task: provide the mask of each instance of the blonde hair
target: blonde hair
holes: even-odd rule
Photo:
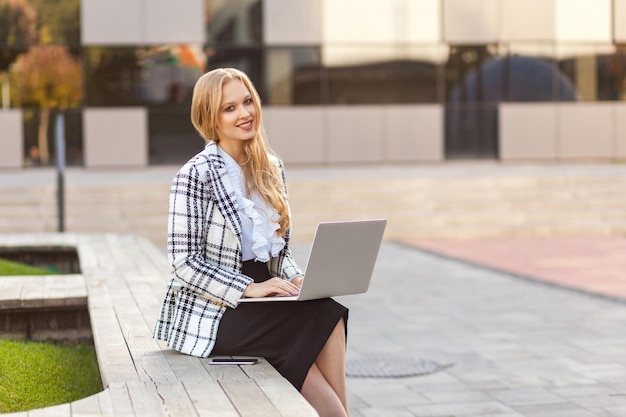
[[[250,93],[256,112],[255,125],[256,133],[253,139],[244,142],[244,161],[242,165],[247,192],[256,191],[278,212],[279,218],[277,222],[280,227],[277,232],[279,236],[284,236],[290,226],[290,216],[286,198],[284,185],[277,165],[271,161],[269,155],[275,155],[266,141],[262,127],[261,106],[260,96],[248,76],[241,71],[233,68],[219,68],[206,73],[199,78],[194,86],[191,107],[191,120],[194,127],[205,140],[219,143],[219,137],[217,131],[217,118],[221,103],[223,85],[233,80],[240,80]]]

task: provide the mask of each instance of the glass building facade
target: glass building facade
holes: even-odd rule
[[[213,68],[231,66],[247,72],[259,90],[269,116],[270,139],[276,134],[275,148],[294,163],[368,162],[475,159],[598,157],[619,158],[626,156],[626,143],[619,120],[626,95],[626,0],[263,0],[0,0],[0,79],[2,97],[0,115],[0,146],[19,150],[19,166],[53,164],[55,152],[53,145],[54,117],[61,109],[66,117],[67,164],[79,166],[181,164],[203,145],[188,120],[191,91],[197,76]],[[130,147],[140,157],[97,159],[103,148],[97,142],[111,139],[111,146],[128,146],[127,139],[108,138],[97,126],[124,110],[139,110],[137,133],[146,137]],[[608,112],[607,123],[613,124],[609,139],[582,138],[569,145],[558,137],[562,123],[582,112],[597,120],[593,112]],[[320,125],[315,136],[299,138],[298,129],[283,126],[280,118]],[[517,127],[538,113],[537,125],[519,137]],[[380,138],[367,139],[370,129],[385,131]],[[355,121],[363,126],[363,132],[349,128]],[[423,121],[433,124],[432,129],[420,130]],[[18,116],[19,126],[8,129]]]

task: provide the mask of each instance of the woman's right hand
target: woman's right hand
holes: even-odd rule
[[[275,277],[260,283],[249,283],[243,293],[243,297],[256,298],[271,296],[293,296],[299,294],[299,287],[287,280]]]

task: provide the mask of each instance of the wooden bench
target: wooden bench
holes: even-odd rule
[[[79,256],[81,272],[67,290],[51,285],[50,299],[58,299],[60,294],[67,294],[71,300],[79,299],[81,284],[86,293],[92,333],[104,388],[100,393],[71,403],[12,415],[19,416],[75,417],[84,416],[175,416],[318,416],[315,411],[296,389],[262,358],[256,365],[210,365],[207,360],[177,353],[152,337],[152,331],[160,308],[169,270],[165,254],[147,240],[136,236],[113,234],[13,234],[0,236],[0,246],[50,246],[59,245],[75,247]],[[43,291],[34,290],[46,300],[46,286],[42,284]],[[2,280],[6,288],[18,286]],[[28,286],[35,286],[33,278],[28,278]]]

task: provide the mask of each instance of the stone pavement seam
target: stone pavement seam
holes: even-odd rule
[[[513,278],[523,280],[528,282],[547,286],[553,288],[561,289],[575,293],[602,299],[626,305],[626,298],[613,295],[599,293],[571,285],[567,285],[546,280],[538,277],[509,270],[505,268],[500,268],[483,263],[447,254],[431,249],[425,248],[406,240],[393,240],[393,242],[406,247],[412,249],[446,260],[462,263],[494,272],[507,275]]]

